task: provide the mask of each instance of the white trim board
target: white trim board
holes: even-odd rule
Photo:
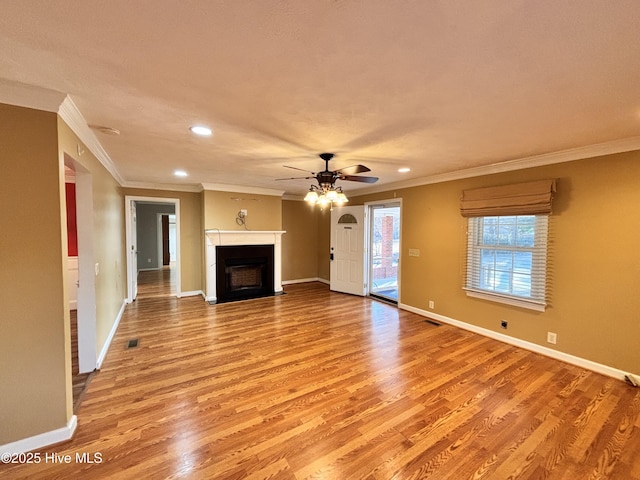
[[[240,193],[261,195],[276,196],[280,197],[284,194],[284,190],[280,190],[267,188],[235,185],[212,183],[202,183],[201,186],[204,191],[228,192],[233,193]]]
[[[126,307],[127,304],[126,299],[123,302],[121,307],[116,318],[103,347],[98,358],[96,367],[99,371],[105,359],[109,349],[118,327]]]
[[[296,279],[284,281],[283,280],[282,285],[296,284],[303,283],[318,282],[323,283],[329,285],[330,281],[322,278],[320,277],[314,277],[312,278]]]
[[[589,145],[527,157],[514,159],[476,167],[402,181],[383,184],[371,187],[366,187],[358,190],[351,195],[354,197],[383,192],[391,192],[395,190],[456,180],[500,173],[579,160],[633,151],[640,150],[640,136],[633,136],[601,143]]]
[[[201,296],[205,299],[205,293],[201,290],[197,290],[195,291],[186,291],[180,292],[175,295],[178,298],[182,298],[194,296]]]
[[[57,113],[107,170],[121,187],[123,184],[123,180],[116,167],[109,155],[100,143],[96,136],[89,126],[82,114],[70,97],[66,96],[60,105]],[[79,145],[78,157],[81,157],[81,146]]]
[[[308,283],[318,281],[320,281],[319,277],[315,277],[313,278],[309,278],[297,279],[282,281],[282,285],[296,284],[303,283]]]
[[[420,309],[404,304],[398,304],[398,307],[404,310],[466,330],[515,346],[570,364],[601,374],[621,380],[625,382],[625,376],[629,373],[612,367],[556,350],[480,327],[473,325],[442,315]]]
[[[70,440],[73,436],[77,427],[77,418],[74,414],[69,420],[66,426],[61,428],[40,434],[0,446],[0,454],[10,454],[23,453],[39,449],[51,445]]]

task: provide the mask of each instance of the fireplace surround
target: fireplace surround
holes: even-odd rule
[[[281,237],[284,231],[239,231],[205,230],[206,254],[206,300],[211,304],[269,295],[277,295],[282,293],[281,266]]]

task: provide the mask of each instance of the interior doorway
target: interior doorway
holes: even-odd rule
[[[179,199],[133,196],[125,196],[126,214],[127,274],[128,303],[143,297],[180,296],[181,289],[180,280],[180,206]]]
[[[401,231],[401,201],[396,201],[368,203],[369,215],[369,256],[368,260],[369,270],[369,285],[368,292],[370,296],[379,298],[397,305],[399,298],[400,237]]]

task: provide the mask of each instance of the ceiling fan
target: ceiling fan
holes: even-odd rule
[[[342,180],[369,183],[375,183],[378,179],[377,177],[367,176],[356,176],[355,174],[371,171],[369,168],[363,165],[354,165],[333,171],[329,170],[328,165],[329,161],[335,156],[333,153],[322,153],[318,156],[325,161],[325,170],[320,172],[309,172],[310,176],[283,178],[276,180],[310,179],[315,178],[319,186],[313,185],[312,184],[305,198],[306,201],[323,206],[335,202],[340,205],[348,201],[347,197],[342,190],[342,187],[334,185],[337,180]],[[306,171],[296,167],[286,166],[284,167],[302,171]]]
[[[363,165],[354,165],[333,171],[328,170],[328,162],[336,155],[332,153],[322,153],[318,156],[325,161],[325,170],[317,173],[313,172],[308,172],[312,176],[281,178],[276,180],[308,179],[315,178],[321,187],[331,187],[338,179],[343,180],[370,183],[375,183],[379,177],[363,176],[355,176],[354,174],[369,172],[369,168]],[[284,165],[283,167],[306,172],[308,171],[295,167]]]

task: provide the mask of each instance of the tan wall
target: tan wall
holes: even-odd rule
[[[318,277],[318,263],[317,259],[318,241],[318,210],[302,201],[282,200],[282,229],[286,231],[282,238],[282,281],[298,280]]]
[[[429,299],[435,302],[435,313],[547,347],[625,371],[640,373],[640,298],[638,284],[640,277],[640,151],[597,158],[400,190],[395,192],[402,200],[401,303],[427,311]],[[554,212],[550,219],[551,305],[542,313],[466,297],[461,287],[466,251],[465,238],[466,222],[459,214],[459,193],[465,189],[533,180],[558,177],[558,190],[554,202]],[[355,203],[393,197],[393,191],[351,199]],[[547,331],[557,332],[559,340],[555,346],[546,343]],[[408,257],[408,248],[420,249],[420,257]],[[499,329],[503,319],[509,322],[508,330]]]
[[[214,191],[206,190],[204,194],[204,223],[205,229],[236,230],[241,230],[245,228],[236,222],[237,214],[242,208],[247,210],[246,226],[248,230],[257,231],[261,230],[274,231],[282,230],[282,200],[280,196],[260,195],[252,194]]]
[[[2,167],[0,198],[3,213],[0,217],[0,303],[2,310],[0,320],[0,445],[66,426],[70,417],[67,406],[70,380],[68,376],[69,316],[64,297],[65,282],[66,237],[60,199],[64,197],[62,173],[59,164],[56,114],[0,104],[0,163]]]
[[[204,255],[204,234],[202,226],[202,193],[185,192],[132,188],[122,188],[123,195],[180,199],[180,262],[181,288],[183,292],[195,292],[202,291],[204,287],[203,275]],[[124,229],[124,222],[122,228]]]
[[[61,154],[71,158],[91,175],[93,200],[93,231],[94,263],[98,263],[100,272],[95,280],[96,318],[96,345],[98,355],[102,351],[126,297],[126,268],[124,227],[124,199],[118,183],[61,118],[58,118],[59,146]],[[78,145],[82,145],[83,155],[78,155]]]

